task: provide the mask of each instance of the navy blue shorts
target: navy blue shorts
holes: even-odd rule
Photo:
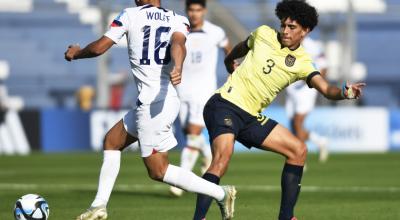
[[[273,120],[261,115],[257,117],[250,114],[227,100],[223,99],[220,94],[214,94],[205,105],[203,114],[206,126],[208,130],[210,138],[210,144],[218,136],[222,134],[229,133],[234,134],[236,140],[238,141],[248,148],[255,147],[260,147],[266,138],[278,123]]]

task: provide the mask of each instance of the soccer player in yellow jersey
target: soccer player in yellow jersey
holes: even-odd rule
[[[210,98],[204,109],[204,119],[209,132],[213,150],[213,161],[204,178],[217,184],[226,171],[234,149],[235,139],[249,148],[253,147],[282,154],[286,159],[281,178],[282,193],[279,220],[295,220],[294,209],[300,190],[302,174],[307,152],[306,145],[286,128],[260,113],[272,102],[279,92],[283,90],[290,84],[303,79],[308,85],[323,94],[326,98],[336,100],[360,98],[364,82],[351,85],[346,83],[341,89],[328,84],[315,67],[312,60],[301,45],[302,41],[306,36],[318,23],[318,14],[315,8],[309,5],[305,1],[293,0],[284,0],[276,5],[276,14],[281,22],[281,27],[279,32],[267,26],[260,26],[244,41],[235,46],[225,59],[225,64],[228,72],[232,73],[225,84]],[[194,219],[204,219],[211,202],[210,197],[198,194]],[[244,62],[234,70],[234,60],[245,56]]]

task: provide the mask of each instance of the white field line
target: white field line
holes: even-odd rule
[[[0,183],[0,191],[7,190],[93,190],[97,190],[97,185],[91,184],[31,184],[9,183]],[[384,187],[354,186],[344,186],[340,187],[330,186],[302,186],[301,191],[304,192],[342,192],[369,193],[378,192],[385,193],[400,193],[400,187]],[[164,191],[167,189],[167,185],[159,184],[119,184],[114,187],[114,190],[131,191],[138,191],[140,190],[149,191],[153,190],[158,191]],[[240,191],[272,192],[280,192],[281,189],[280,186],[266,185],[237,185],[236,188]]]

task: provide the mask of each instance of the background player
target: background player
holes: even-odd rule
[[[307,131],[304,125],[305,120],[308,114],[314,109],[316,100],[318,95],[317,90],[308,87],[304,81],[297,81],[286,88],[287,94],[285,107],[287,114],[290,119],[290,125],[292,130],[297,137],[304,142],[308,140],[312,141],[319,149],[319,158],[320,162],[325,162],[328,158],[328,153],[329,153],[327,145],[328,141],[326,137],[320,136],[316,131]],[[303,40],[302,45],[308,54],[310,54],[317,68],[320,72],[322,77],[326,77],[326,75],[328,64],[321,45],[317,42],[309,37],[307,37]]]
[[[232,209],[235,191],[232,186],[222,187],[209,182],[182,168],[169,164],[167,151],[178,144],[171,129],[173,121],[177,118],[180,103],[174,86],[180,83],[183,62],[186,54],[185,41],[189,28],[189,24],[186,18],[179,15],[172,11],[162,8],[159,0],[136,0],[138,7],[125,9],[113,22],[108,32],[98,40],[91,43],[83,49],[78,46],[70,46],[64,55],[67,61],[78,59],[94,57],[103,54],[125,35],[128,41],[129,58],[132,70],[139,93],[137,98],[136,107],[127,113],[124,118],[114,125],[107,133],[104,142],[104,159],[100,174],[97,194],[90,208],[84,213],[77,217],[78,220],[101,220],[107,218],[106,206],[119,171],[121,152],[125,147],[138,140],[140,144],[141,155],[149,175],[152,179],[180,187],[186,190],[209,195],[218,200],[224,217],[231,211],[226,208]]]
[[[179,96],[181,101],[181,107],[179,115],[182,126],[186,135],[187,146],[183,148],[181,155],[181,167],[188,170],[192,170],[200,153],[204,156],[201,170],[203,174],[208,168],[212,158],[211,149],[207,141],[202,134],[204,126],[203,113],[204,105],[217,88],[217,81],[216,72],[218,56],[218,49],[223,48],[225,55],[229,53],[231,47],[223,29],[205,20],[206,12],[206,0],[186,0],[186,10],[189,20],[191,26],[191,30],[187,38],[186,47],[187,45],[187,57],[184,62],[182,83],[177,87]],[[171,187],[170,191],[173,195],[178,196],[182,195],[183,191],[175,187]]]
[[[314,87],[328,99],[337,100],[357,98],[361,97],[361,89],[365,84],[361,83],[350,85],[346,84],[341,88],[329,85],[314,66],[311,58],[300,44],[307,35],[318,24],[318,15],[316,9],[304,1],[290,0],[285,0],[277,4],[276,13],[281,22],[281,28],[279,33],[267,26],[262,26],[256,29],[248,38],[234,47],[230,54],[226,57],[225,62],[228,72],[232,73],[225,84],[208,101],[204,110],[204,119],[209,132],[213,150],[213,157],[212,164],[203,178],[218,184],[221,178],[227,170],[230,159],[233,153],[235,139],[248,147],[256,147],[263,150],[275,152],[283,155],[286,159],[281,178],[282,193],[279,220],[295,220],[294,209],[300,190],[303,167],[306,159],[307,151],[305,143],[296,137],[287,129],[260,113],[275,99],[279,92],[295,81],[304,80],[310,87]],[[204,219],[212,200],[204,195],[198,195],[194,220]],[[245,56],[244,62],[234,71],[234,60]]]

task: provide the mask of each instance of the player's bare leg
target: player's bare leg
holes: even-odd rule
[[[210,166],[206,173],[203,176],[203,178],[216,184],[219,184],[220,178],[224,175],[228,168],[229,162],[233,153],[234,147],[234,135],[229,133],[225,134],[218,135],[213,141],[212,146],[212,161]],[[196,203],[196,209],[193,220],[199,220],[204,219],[209,208],[212,202],[212,198],[205,195],[198,195]],[[230,218],[233,217],[234,207],[234,203],[236,191],[233,187],[231,194],[231,202],[225,208],[228,210]]]
[[[107,214],[106,207],[113,188],[114,184],[119,172],[120,164],[121,151],[128,146],[136,141],[137,139],[126,132],[124,125],[122,120],[121,120],[113,126],[107,133],[105,137],[103,146],[104,150],[104,157],[102,167],[100,172],[98,188],[97,194],[89,209],[85,212],[77,217],[77,220],[102,220],[107,219]]]
[[[328,143],[327,138],[323,137],[319,135],[314,132],[309,131],[305,129],[304,124],[305,119],[307,116],[307,114],[302,114],[296,113],[292,119],[291,122],[292,129],[297,137],[304,142],[308,141],[306,140],[310,140],[318,147],[319,153],[319,161],[322,162],[326,162],[328,158],[329,154],[329,151],[327,145]]]
[[[271,132],[265,140],[260,148],[266,150],[278,153],[286,157],[286,162],[282,174],[281,185],[282,189],[281,206],[279,216],[279,220],[291,220],[294,216],[294,208],[300,191],[303,168],[306,158],[307,152],[307,148],[303,141],[294,136],[289,130],[278,124]]]
[[[202,126],[191,123],[190,122],[184,132],[187,134],[187,146],[182,149],[181,156],[181,160],[180,167],[190,171],[193,170],[195,164],[200,153],[204,156],[203,161],[202,170],[206,171],[208,168],[212,158],[210,153],[205,152],[205,148],[210,146],[205,146],[206,142],[204,138],[201,133],[204,127]],[[171,194],[178,197],[182,195],[184,191],[179,188],[171,186],[170,189]]]
[[[222,210],[223,219],[229,219],[234,214],[229,211],[232,210],[234,209],[227,209],[227,204],[233,206],[235,191],[234,187],[230,186],[220,186],[197,176],[192,172],[176,166],[169,164],[168,159],[168,155],[166,152],[164,153],[157,152],[148,157],[144,158],[143,160],[148,171],[149,176],[154,180],[162,182],[178,187],[187,191],[206,195],[215,199],[221,204]]]

